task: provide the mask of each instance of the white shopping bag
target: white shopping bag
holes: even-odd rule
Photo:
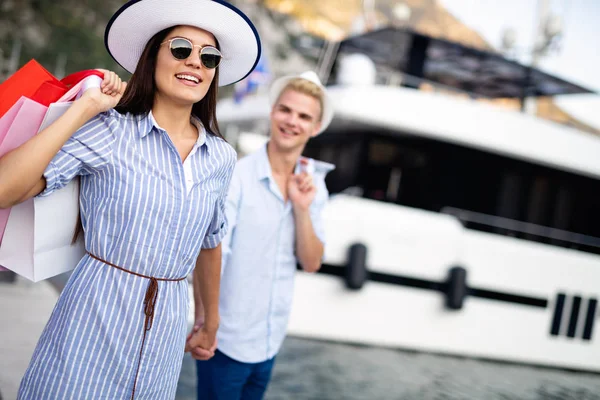
[[[79,235],[77,242],[72,244],[79,213],[79,181],[77,177],[66,186],[46,197],[37,197],[26,201],[12,208],[0,247],[0,265],[22,276],[35,282],[72,270],[85,253],[83,235]],[[65,112],[71,106],[71,102],[50,104],[39,130],[43,130]]]
[[[3,240],[0,246],[0,265],[5,267],[26,278],[35,282],[72,270],[83,256],[85,252],[82,235],[80,235],[76,243],[72,244],[79,211],[79,182],[76,178],[65,187],[55,192],[51,196],[30,199],[12,208],[7,224]]]

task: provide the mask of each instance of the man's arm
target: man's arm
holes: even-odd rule
[[[324,252],[324,245],[318,234],[319,228],[312,223],[320,224],[321,213],[328,196],[326,188],[323,183],[318,191],[311,175],[305,172],[292,176],[288,184],[288,194],[292,202],[295,222],[296,244],[296,255],[303,269],[308,272],[315,272],[319,270],[321,266],[321,262]]]
[[[314,230],[310,214],[310,209],[303,209],[295,206],[294,211],[296,238],[296,255],[303,269],[307,272],[317,272],[320,268],[324,250],[323,244],[317,236]]]

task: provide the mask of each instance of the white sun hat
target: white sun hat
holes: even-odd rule
[[[126,70],[133,73],[148,41],[157,33],[164,29],[180,25],[187,25],[197,27],[212,33],[218,42],[223,57],[219,66],[219,86],[229,85],[245,78],[254,68],[258,62],[261,51],[260,39],[257,30],[247,16],[234,6],[222,0],[130,0],[113,15],[105,30],[105,44],[111,56]]]
[[[307,80],[317,85],[323,91],[322,106],[323,107],[322,114],[321,127],[318,133],[323,132],[328,127],[332,120],[334,112],[331,98],[326,89],[322,84],[316,73],[312,71],[308,71],[301,74],[285,76],[278,79],[273,82],[270,88],[269,97],[271,107],[273,107],[279,98],[282,92],[289,82],[298,78]]]

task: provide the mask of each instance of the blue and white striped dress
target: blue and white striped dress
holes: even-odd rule
[[[199,121],[193,121],[199,129],[199,139],[184,163],[166,132],[157,125],[151,114],[139,116],[122,115],[112,110],[92,119],[70,138],[45,171],[48,188],[40,195],[46,195],[64,186],[77,175],[81,176],[81,212],[87,250],[99,258],[131,271],[156,278],[180,279],[191,273],[201,248],[213,248],[219,244],[225,232],[224,199],[236,159],[235,151],[223,140],[205,132]],[[188,286],[186,280],[175,282],[159,281],[153,322],[142,347],[145,325],[144,302],[149,280],[117,269],[86,255],[77,266],[63,291],[43,332],[20,387],[19,399],[130,399],[136,379],[135,399],[174,399],[187,336]]]

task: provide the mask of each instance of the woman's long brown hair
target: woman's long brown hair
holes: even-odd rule
[[[155,76],[158,52],[161,44],[167,36],[176,27],[170,27],[155,34],[148,42],[141,55],[136,68],[129,81],[125,91],[119,103],[114,109],[121,114],[130,113],[134,115],[146,114],[150,112],[154,103],[155,95],[157,90]],[[217,68],[209,89],[203,99],[193,105],[191,114],[200,120],[208,133],[222,138],[216,118],[216,110],[218,91],[219,68]],[[76,242],[83,229],[80,215],[79,215],[72,242]],[[215,47],[219,48],[218,40]]]

